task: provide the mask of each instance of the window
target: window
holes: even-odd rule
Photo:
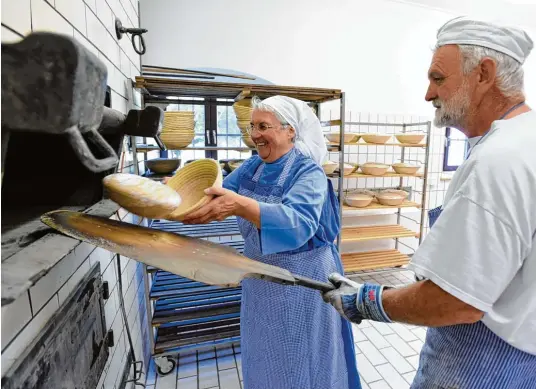
[[[247,146],[243,141],[241,131],[238,127],[235,113],[233,107],[229,105],[217,105],[217,143],[218,147],[237,147],[242,148]],[[246,158],[250,152],[246,152],[246,153],[234,150],[220,150],[218,153],[218,158],[229,159],[242,159]],[[231,99],[229,103],[234,103]]]
[[[204,132],[205,124],[205,107],[203,99],[200,99],[200,102],[196,104],[191,103],[185,104],[186,103],[169,104],[167,107],[167,111],[194,111],[195,129],[195,136],[190,146],[188,147],[201,147],[205,146],[205,130]],[[191,160],[203,158],[205,157],[205,152],[201,150],[170,150],[168,154],[170,158],[182,158],[182,165]]]
[[[234,99],[187,98],[185,97],[173,98],[179,101],[166,104],[165,109],[168,111],[195,111],[195,137],[191,145],[186,150],[170,150],[166,152],[169,158],[181,158],[184,164],[191,160],[202,158],[227,159],[244,159],[250,156],[253,151],[217,150],[217,148],[234,147],[248,147],[243,143],[241,132],[237,126],[236,117],[232,106]],[[197,147],[202,150],[193,150]]]
[[[456,129],[447,127],[445,135],[446,137],[444,158],[443,165],[443,171],[455,171],[463,162],[466,159],[469,148],[469,144],[465,135],[460,131]]]

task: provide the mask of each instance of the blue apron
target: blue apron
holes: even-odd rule
[[[361,389],[356,362],[351,325],[345,320],[328,304],[324,303],[319,292],[309,288],[286,286],[255,279],[245,279],[242,283],[241,325],[243,382],[245,389]],[[326,245],[315,248],[310,241],[310,250],[299,252],[290,252],[262,255],[259,231],[253,224],[239,217],[238,224],[245,241],[244,255],[255,260],[284,268],[293,273],[326,282],[328,274],[336,271],[342,273],[342,264],[333,243],[328,241]],[[276,204],[282,202],[283,188],[297,154],[292,150],[275,186],[260,184],[259,180],[265,163],[250,167],[255,173],[253,177],[242,177],[238,193],[261,202]],[[335,195],[331,185],[327,201],[332,203]]]
[[[457,325],[428,329],[425,342],[420,355],[419,367],[411,387],[413,389],[536,389],[536,356],[522,351],[510,345],[492,332],[485,324],[480,321],[473,324]],[[431,229],[442,212],[441,206],[429,211],[429,224]]]

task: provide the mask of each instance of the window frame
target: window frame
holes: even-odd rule
[[[451,134],[452,132],[450,127],[445,127],[445,141],[443,161],[443,171],[449,172],[458,170],[457,169],[460,165],[448,165],[449,155],[452,149],[450,149],[452,141],[460,141],[458,140],[451,140]],[[468,154],[469,148],[469,142],[465,139],[464,161],[466,159]]]
[[[218,135],[223,135],[227,137],[243,137],[239,134],[218,134],[218,106],[225,106],[232,107],[235,101],[222,101],[221,99],[210,97],[206,97],[201,100],[191,99],[187,97],[179,97],[179,99],[166,102],[164,103],[167,104],[201,105],[205,107],[204,112],[204,127],[205,147],[213,147],[218,148]],[[219,152],[224,150],[205,150],[205,158],[210,158],[219,160]],[[167,158],[167,151],[160,151],[160,157]],[[256,150],[252,148],[251,153],[253,155],[257,154]],[[201,133],[197,133],[196,131],[195,135],[204,135]]]

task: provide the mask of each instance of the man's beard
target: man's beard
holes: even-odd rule
[[[468,83],[463,82],[461,86],[449,100],[443,101],[436,99],[432,103],[436,108],[434,124],[437,127],[453,127],[458,129],[462,127],[469,109],[470,103]]]

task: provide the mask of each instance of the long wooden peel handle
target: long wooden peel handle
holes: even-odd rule
[[[334,284],[317,281],[306,277],[301,276],[293,275],[295,279],[295,285],[299,285],[302,286],[321,291],[321,292],[325,293],[335,289],[335,288]]]

